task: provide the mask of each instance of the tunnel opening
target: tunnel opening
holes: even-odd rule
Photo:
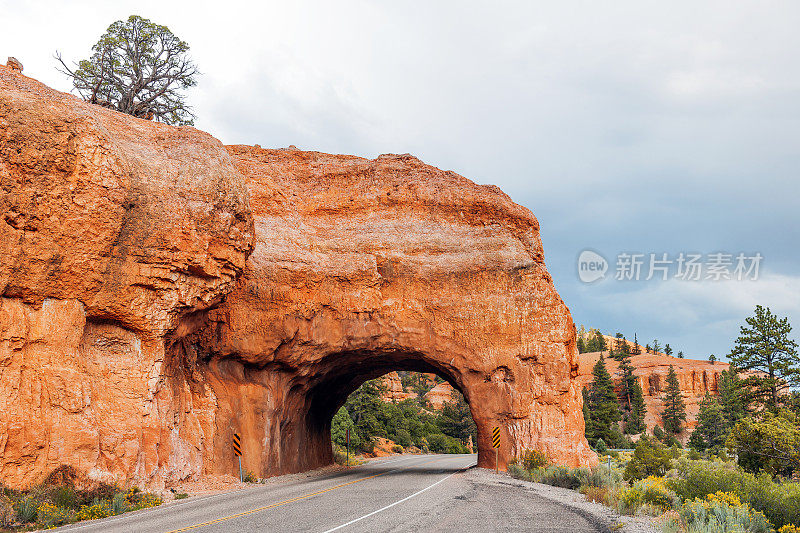
[[[336,416],[341,420],[343,407],[353,425],[351,437],[361,441],[351,451],[367,451],[370,443],[364,442],[365,437],[373,437],[373,443],[384,444],[379,438],[391,440],[390,446],[401,446],[404,451],[440,453],[471,453],[469,449],[477,451],[477,425],[469,403],[470,397],[456,371],[429,360],[418,352],[392,351],[378,354],[371,352],[341,352],[332,357],[335,364],[331,365],[309,384],[305,397],[305,426],[306,438],[317,443],[315,447],[319,464],[333,463],[337,444],[332,437],[332,430]],[[394,372],[401,373],[412,380],[432,379],[435,383],[448,383],[452,391],[447,413],[442,415],[425,403],[423,395],[400,402],[392,402],[379,379]],[[368,411],[373,410],[376,420],[362,420],[346,404],[351,396],[360,396],[360,408]],[[464,435],[462,424],[456,428],[448,426],[449,431],[440,431],[442,425],[459,414],[468,416],[470,438]],[[379,427],[368,427],[376,421]]]

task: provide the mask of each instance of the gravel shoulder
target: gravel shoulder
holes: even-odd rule
[[[583,494],[573,490],[537,483],[519,480],[507,475],[496,475],[491,470],[479,469],[472,470],[497,478],[496,483],[506,485],[518,487],[522,489],[531,491],[541,497],[552,501],[587,517],[591,517],[597,522],[603,525],[611,531],[616,531],[624,533],[661,533],[660,529],[654,524],[652,519],[648,517],[633,517],[621,515],[610,508],[599,503],[587,501]]]

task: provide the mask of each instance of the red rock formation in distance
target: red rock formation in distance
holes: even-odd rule
[[[680,384],[687,415],[686,427],[690,430],[695,427],[701,401],[706,393],[717,395],[720,373],[729,368],[729,363],[715,362],[678,358],[665,355],[646,354],[631,356],[634,373],[638,378],[642,389],[647,410],[645,423],[650,433],[655,425],[664,426],[661,416],[666,378],[670,365],[674,367]],[[592,383],[592,370],[599,357],[601,352],[592,352],[579,355],[580,369],[578,380],[582,387]],[[608,352],[603,352],[607,369],[615,380],[619,380],[618,362],[608,357]],[[685,443],[691,431],[684,431],[680,437]]]

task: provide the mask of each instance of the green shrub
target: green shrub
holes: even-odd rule
[[[333,453],[333,458],[335,463],[341,465],[345,465],[347,461],[348,455],[346,449],[338,446],[334,444]]]
[[[605,454],[607,452],[608,448],[606,444],[601,437],[596,441],[595,447],[596,451],[601,454]]]
[[[747,503],[752,509],[762,512],[776,528],[788,524],[800,524],[800,482],[775,483],[766,473],[758,476],[743,471],[731,463],[704,461],[689,461],[681,464],[678,469],[678,477],[668,480],[670,487],[685,501],[704,499],[710,494],[721,492],[733,493],[743,502]]]
[[[583,484],[588,487],[593,487],[611,489],[616,489],[622,481],[622,476],[619,471],[613,469],[609,471],[609,469],[603,466],[598,466],[589,471]]]
[[[37,511],[38,503],[32,496],[26,496],[18,501],[16,505],[16,513],[19,520],[22,524],[35,522],[37,518]]]
[[[588,470],[581,468],[574,469],[561,466],[550,466],[539,470],[543,472],[538,482],[550,485],[574,490],[580,487],[588,476]]]
[[[74,511],[71,509],[57,506],[49,502],[42,502],[37,509],[37,523],[46,528],[58,526],[71,522],[74,516]]]
[[[51,496],[52,501],[56,506],[71,509],[77,508],[78,500],[78,495],[72,486],[62,486],[64,485],[55,487],[52,491]]]
[[[652,476],[663,476],[671,467],[671,454],[657,440],[651,440],[644,436],[642,436],[637,444],[632,457],[625,469],[623,476],[626,481],[633,481]]]
[[[680,507],[680,500],[677,494],[669,488],[664,478],[658,477],[650,477],[640,480],[638,480],[628,489],[622,491],[619,498],[620,504],[620,511],[625,514],[637,514],[641,506],[646,505],[650,507],[643,514],[653,515],[652,509],[660,511],[654,514],[660,514],[672,509],[676,509]]]
[[[252,472],[251,471],[245,470],[242,477],[244,483],[257,483],[258,479],[256,475]]]
[[[710,495],[706,500],[696,499],[685,503],[681,508],[679,514],[681,524],[686,532],[734,532],[739,531],[751,533],[772,533],[772,526],[763,514],[753,510],[748,506],[728,497],[716,497]]]
[[[188,494],[186,493],[175,493],[174,498],[177,500],[184,499],[188,498]]]
[[[692,461],[678,464],[678,477],[669,480],[670,487],[685,501],[698,498],[703,499],[708,495],[718,492],[731,492],[745,499],[747,494],[753,490],[757,484],[756,477],[737,468],[733,464],[705,461]]]
[[[127,499],[127,492],[120,492],[115,494],[111,502],[111,510],[113,515],[117,515],[122,514],[130,510],[131,506]]]
[[[508,474],[515,478],[530,481],[531,477],[530,473],[524,469],[516,462],[513,462],[508,465],[507,470]]]
[[[395,434],[393,440],[399,445],[404,448],[408,447],[412,444],[412,440],[410,432],[406,429],[398,429]]]
[[[547,466],[549,462],[545,454],[538,450],[525,450],[521,456],[520,461],[523,468],[530,471],[539,468]]]
[[[404,450],[403,446],[399,445],[400,444],[396,444],[392,446],[392,451],[395,453],[402,454]]]
[[[12,499],[6,494],[0,492],[0,528],[11,528],[16,520],[16,512]]]

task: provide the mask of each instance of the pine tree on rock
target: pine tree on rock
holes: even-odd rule
[[[602,439],[607,443],[616,443],[619,439],[619,432],[616,424],[621,418],[617,397],[613,381],[606,367],[602,353],[593,369],[593,379],[587,394],[587,406],[589,421],[587,428],[587,438],[593,446],[598,439]]]
[[[641,353],[641,348],[639,344],[638,343],[638,339],[636,334],[635,332],[634,339],[634,345],[631,351],[632,356],[633,355],[640,355]]]
[[[669,356],[671,356],[673,352],[673,351],[669,344],[667,343],[664,348],[664,353]]]
[[[660,350],[660,346],[658,342],[658,340],[654,339],[652,345],[652,349],[653,353],[658,353]]]
[[[663,399],[664,405],[664,409],[662,416],[664,431],[672,435],[676,435],[681,433],[686,417],[685,405],[683,400],[677,375],[673,366],[671,364],[667,376],[667,385]]]

